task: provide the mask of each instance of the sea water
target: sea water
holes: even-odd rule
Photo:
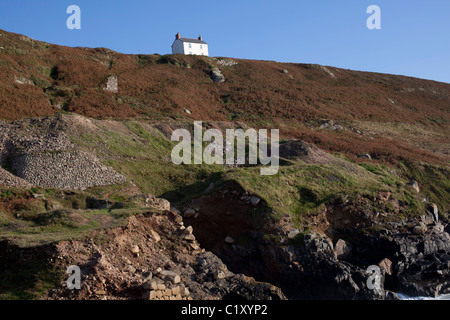
[[[397,294],[401,300],[450,300],[450,294],[447,294],[441,295],[437,297],[424,297],[418,296],[420,297],[410,297],[403,294],[397,293]]]

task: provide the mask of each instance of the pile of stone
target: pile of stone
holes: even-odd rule
[[[15,150],[21,150],[29,153],[49,151],[57,152],[58,151],[63,151],[74,150],[76,147],[76,145],[72,143],[65,133],[61,132],[53,132],[48,134],[40,136],[32,136],[20,137],[12,141]]]
[[[186,218],[196,218],[198,217],[200,213],[199,212],[199,208],[187,208],[184,212],[183,217]]]
[[[19,154],[14,157],[12,168],[16,175],[36,186],[45,187],[52,187],[66,189],[84,189],[89,187],[105,185],[118,184],[125,182],[126,178],[109,167],[104,166],[95,156],[89,153],[81,151],[71,151],[67,152],[57,152],[25,153]]]
[[[324,129],[326,128],[333,131],[341,131],[344,129],[341,125],[337,124],[335,124],[333,120],[323,120],[320,125],[320,129]]]
[[[234,66],[238,64],[238,62],[231,59],[227,59],[223,58],[224,59],[215,59],[216,63],[222,66],[229,67]]]
[[[144,283],[143,288],[145,291],[141,297],[145,300],[192,300],[189,290],[181,281],[180,275],[173,271],[157,269],[156,272],[157,276],[150,275],[146,282]]]
[[[33,185],[26,181],[14,175],[2,168],[0,168],[0,185],[2,185],[8,187],[9,187],[29,188],[33,187]]]
[[[240,192],[236,190],[229,190],[227,189],[220,191],[220,193],[224,199],[226,197],[236,198],[243,202],[247,204],[250,204],[255,207],[259,205],[261,202],[261,198],[257,197],[259,196],[249,194],[247,191],[241,192]]]
[[[59,130],[57,123],[36,119],[32,119],[28,121],[19,121],[0,124],[0,165],[4,167],[10,166],[10,173],[3,170],[0,174],[0,183],[12,187],[28,187],[32,186],[43,187],[51,187],[67,189],[84,189],[89,187],[124,183],[126,178],[111,168],[105,166],[91,153],[79,150],[76,146],[63,131]]]
[[[437,205],[431,202],[428,206],[425,214],[420,217],[421,221],[416,225],[412,229],[412,233],[418,235],[422,235],[428,232],[432,232],[436,234],[439,234],[443,232],[445,227],[439,219],[439,211]]]

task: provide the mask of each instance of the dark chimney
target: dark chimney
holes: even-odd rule
[[[176,39],[180,39],[180,34],[179,31],[176,35]]]
[[[202,37],[201,34],[198,38],[198,40],[202,41]]]

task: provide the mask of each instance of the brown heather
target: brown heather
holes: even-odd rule
[[[355,159],[358,153],[368,153],[380,160],[394,163],[399,160],[420,160],[435,163],[445,164],[449,160],[411,144],[378,136],[370,139],[348,130],[337,132],[316,130],[320,119],[331,119],[339,123],[349,123],[362,120],[377,123],[402,123],[419,124],[433,130],[448,132],[450,101],[450,84],[402,76],[345,70],[327,66],[328,71],[334,73],[335,79],[320,66],[316,65],[233,59],[239,64],[228,67],[220,66],[216,60],[205,57],[174,55],[125,55],[103,48],[73,48],[47,44],[19,35],[0,30],[0,94],[0,118],[8,120],[49,115],[64,111],[73,112],[96,118],[124,118],[137,117],[160,121],[175,119],[214,121],[242,121],[255,126],[280,127],[283,137],[297,137],[316,144],[329,151],[344,153]],[[113,93],[102,90],[111,74],[118,76],[119,92]],[[215,84],[210,75],[212,66],[218,66],[227,80],[223,83]],[[33,84],[17,84],[16,80],[29,80]],[[289,73],[284,75],[282,69],[287,69]],[[184,113],[185,109],[191,110],[191,114]]]

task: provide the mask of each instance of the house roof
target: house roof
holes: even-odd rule
[[[203,41],[198,39],[186,38],[180,38],[175,40],[181,40],[183,42],[197,43],[202,44],[207,44],[207,43]]]

